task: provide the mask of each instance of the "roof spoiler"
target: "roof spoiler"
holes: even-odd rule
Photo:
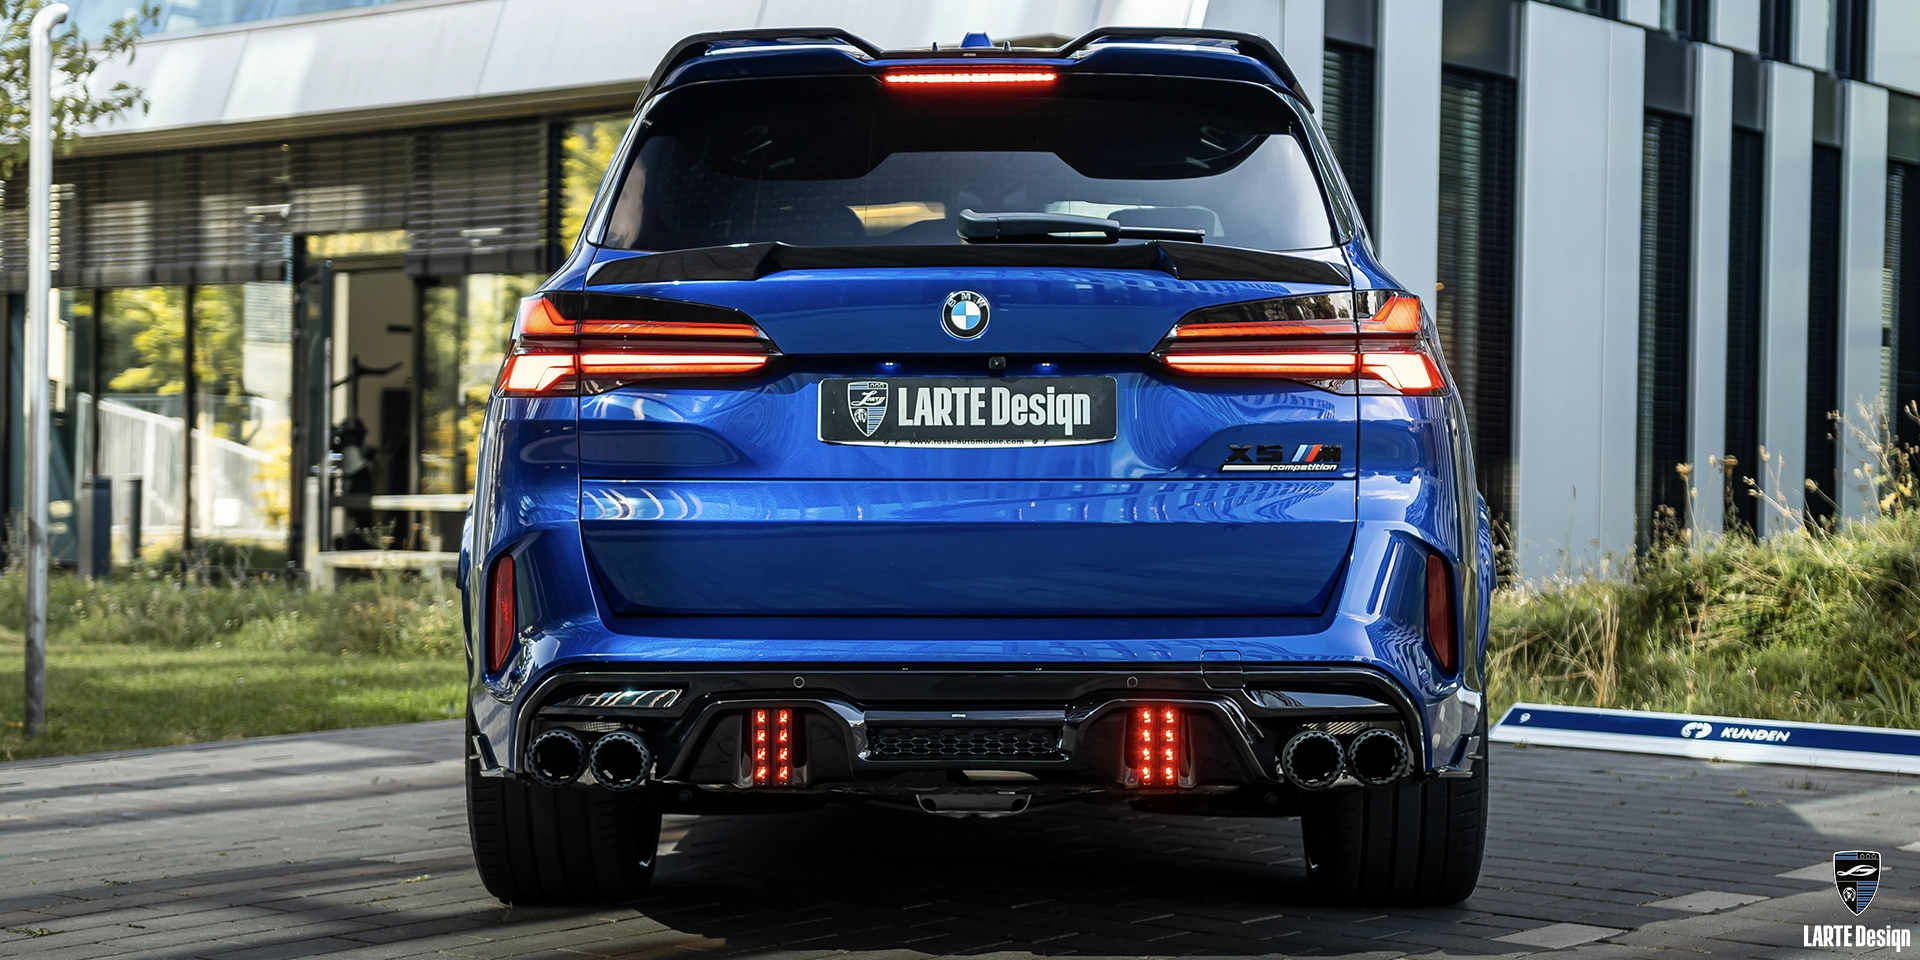
[[[1058,48],[1058,56],[1069,57],[1100,42],[1129,41],[1153,42],[1164,40],[1197,40],[1228,41],[1235,45],[1235,52],[1264,64],[1275,71],[1289,90],[1312,112],[1314,107],[1297,77],[1272,42],[1261,36],[1237,31],[1162,27],[1101,27],[1087,33]]]
[[[1258,35],[1234,31],[1164,27],[1101,27],[1068,42],[1054,51],[1022,51],[1063,58],[1071,57],[1101,42],[1222,41],[1233,44],[1234,52],[1262,63],[1276,72],[1290,92],[1312,112],[1314,107],[1297,77],[1272,42]],[[653,73],[636,104],[636,111],[675,68],[710,51],[717,44],[756,40],[793,44],[834,44],[852,48],[868,59],[895,57],[849,31],[830,27],[808,28],[767,28],[708,32],[689,36],[674,46]]]
[[[884,51],[847,30],[829,27],[804,27],[799,28],[771,28],[718,31],[695,34],[683,39],[668,52],[650,78],[636,105],[636,111],[653,90],[677,67],[708,52],[714,46],[722,43],[760,40],[769,42],[835,44],[852,47],[871,59],[879,59]]]

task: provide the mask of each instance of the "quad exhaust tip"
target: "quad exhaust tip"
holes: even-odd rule
[[[1292,737],[1282,748],[1279,764],[1282,775],[1303,789],[1318,790],[1332,787],[1340,778],[1346,762],[1346,752],[1338,740],[1328,733],[1318,730],[1304,730]]]
[[[1368,786],[1380,786],[1404,776],[1409,770],[1410,752],[1402,737],[1388,730],[1375,728],[1363,731],[1354,737],[1347,747],[1348,766],[1355,779]]]
[[[1320,730],[1304,730],[1294,735],[1282,748],[1279,761],[1279,774],[1304,789],[1321,790],[1331,788],[1346,774],[1365,786],[1383,786],[1407,775],[1411,765],[1411,752],[1403,737],[1390,730],[1375,728],[1359,732],[1344,746],[1332,735]]]
[[[630,790],[645,784],[653,764],[651,752],[643,739],[630,732],[620,731],[602,735],[593,745],[588,761],[588,767],[598,785],[614,791]]]
[[[542,733],[534,739],[528,750],[528,772],[535,781],[545,786],[561,786],[576,780],[584,768],[587,751],[584,743],[573,731],[563,728],[553,728]]]

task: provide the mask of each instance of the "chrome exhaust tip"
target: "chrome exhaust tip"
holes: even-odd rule
[[[1280,774],[1303,789],[1314,790],[1326,789],[1339,780],[1345,765],[1346,753],[1339,741],[1326,732],[1318,730],[1304,730],[1293,736],[1282,748],[1279,762]]]
[[[653,763],[651,752],[644,740],[634,733],[619,731],[603,735],[594,742],[588,761],[588,768],[599,785],[614,791],[623,791],[637,788],[646,782]]]
[[[546,786],[561,786],[576,780],[582,771],[587,749],[579,736],[569,729],[553,728],[542,733],[533,740],[527,751],[527,772],[536,782]]]
[[[1347,748],[1349,768],[1356,779],[1367,786],[1381,786],[1400,778],[1408,772],[1410,765],[1410,750],[1400,735],[1388,730],[1375,728],[1363,731],[1352,739]]]

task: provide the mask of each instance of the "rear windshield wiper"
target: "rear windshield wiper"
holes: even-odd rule
[[[957,233],[966,243],[1064,243],[1111,244],[1123,240],[1168,240],[1203,243],[1207,233],[1198,229],[1128,226],[1106,218],[1036,212],[978,213],[969,209],[959,212]]]

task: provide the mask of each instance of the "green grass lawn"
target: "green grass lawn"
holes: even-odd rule
[[[0,759],[9,760],[155,746],[201,743],[235,738],[458,717],[462,715],[463,665],[458,657],[390,657],[206,646],[187,649],[158,649],[125,644],[52,641],[49,650],[47,727],[41,736],[25,738],[21,722],[23,682],[21,644],[16,634],[2,648],[9,668],[0,673],[0,715],[8,718],[0,733]]]
[[[8,760],[456,717],[462,716],[464,669],[458,610],[452,586],[385,580],[347,585],[337,594],[311,594],[276,583],[249,581],[181,585],[166,577],[137,575],[99,585],[61,576],[51,581],[47,727],[40,737],[23,736],[23,647],[18,629],[24,585],[16,572],[0,578],[0,712],[0,759]]]
[[[1920,509],[1905,507],[1876,520],[1843,523],[1835,529],[1784,534],[1760,543],[1739,535],[1681,537],[1626,563],[1624,572],[1608,577],[1572,577],[1498,593],[1492,610],[1488,665],[1495,710],[1523,701],[1909,728],[1920,727]]]

